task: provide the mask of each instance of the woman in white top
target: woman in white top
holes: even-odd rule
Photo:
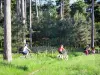
[[[24,55],[28,55],[30,51],[30,49],[29,49],[27,44],[26,44],[23,49],[22,55],[23,54]]]

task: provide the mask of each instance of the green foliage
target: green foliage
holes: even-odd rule
[[[97,44],[99,47],[100,42],[100,22],[96,23],[95,24],[96,30],[97,34],[95,35],[97,35],[96,42],[96,46]]]
[[[34,39],[34,45],[36,40],[36,43],[38,40],[38,46],[40,42],[40,45],[51,45],[56,46],[62,44],[69,46],[80,47],[78,46],[83,46],[90,43],[89,41],[90,37],[90,30],[89,32],[90,28],[90,22],[87,22],[85,17],[84,15],[79,13],[80,12],[77,12],[74,17],[75,18],[69,18],[65,20],[54,20],[56,19],[49,17],[48,19],[48,16],[44,16],[44,20],[40,21],[42,22],[37,25],[34,25],[34,29],[32,30],[39,31],[39,33],[35,32],[34,31],[33,37],[37,39]],[[49,19],[49,23],[48,21]]]
[[[94,12],[95,18],[95,22],[100,22],[100,6],[98,5],[97,5],[93,8],[95,9]]]
[[[84,0],[85,3],[90,4],[92,3],[92,0]],[[95,2],[96,0],[93,1]]]
[[[0,41],[3,40],[4,36],[3,37],[4,34],[3,29],[0,25]]]
[[[74,36],[73,41],[74,39],[73,44],[74,42],[77,46],[78,45],[83,46],[90,43],[90,39],[89,41],[90,37],[90,30],[89,32],[90,28],[90,22],[88,22],[86,21],[86,17],[78,12],[77,12],[74,17],[73,33]],[[79,44],[77,44],[77,43],[78,43]]]
[[[72,17],[76,14],[74,13],[77,13],[77,11],[80,13],[85,15],[86,10],[85,12],[85,10],[87,6],[83,1],[78,1],[74,3],[70,6],[71,10],[70,13]]]
[[[2,26],[0,26],[0,48],[3,48],[3,45],[4,33]]]
[[[61,2],[64,1],[64,14],[63,14],[65,19],[70,17],[70,13],[69,15],[70,9],[69,0],[56,0],[57,6],[56,4],[57,8],[56,6],[58,15],[59,18],[61,6]]]
[[[16,11],[16,0],[11,0],[11,8],[12,12]]]
[[[59,0],[59,4],[55,6],[56,5],[51,5],[53,4],[49,1],[47,4],[40,6],[38,6],[39,14],[39,19],[37,19],[36,14],[36,8],[34,4],[32,4],[32,34],[33,46],[42,46],[44,45],[49,46],[49,45],[53,46],[57,46],[61,44],[65,44],[63,45],[68,46],[78,47],[82,46],[82,47],[86,45],[86,44],[90,44],[90,20],[88,20],[85,12],[85,8],[88,6],[81,0],[78,0],[78,1],[71,5],[71,11],[70,9],[69,0],[64,0],[64,19],[60,21],[59,14],[57,14],[58,11],[56,10],[60,8],[59,6],[61,1]],[[15,47],[12,49],[17,49],[21,44],[22,46],[23,40],[23,35],[25,31],[26,38],[29,43],[29,39],[29,22],[29,4],[27,1],[27,11],[26,16],[27,14],[26,21],[26,26],[23,26],[20,18],[22,16],[18,17],[15,9],[16,9],[16,0],[12,0],[12,18],[12,47]],[[99,6],[95,11],[97,15],[95,16],[96,18],[99,14],[97,14],[99,12]],[[25,29],[23,32],[24,27]],[[2,33],[2,32],[0,33],[1,35]],[[99,35],[98,33],[97,37]],[[96,41],[99,42],[99,40]],[[98,19],[99,21],[99,16]],[[1,23],[1,19],[0,21]],[[1,28],[0,30],[1,32]],[[2,22],[3,24],[3,21]],[[98,32],[98,29],[97,30]]]
[[[70,11],[71,11],[69,3],[70,0],[64,0],[64,15],[65,19],[70,17]]]
[[[57,47],[45,46],[36,46],[32,48],[32,51],[36,53],[45,53],[43,52],[50,53],[54,53],[58,51],[58,48]]]
[[[96,0],[94,0],[94,10],[95,22],[99,22],[100,20],[99,21],[100,17],[99,19],[100,13],[100,7],[98,3],[100,1],[96,2]],[[90,8],[91,9],[92,9],[92,3],[91,5],[92,0],[84,0],[87,5],[86,4],[87,8],[86,9]],[[88,15],[89,14],[90,14],[89,17],[91,17],[91,11],[90,9],[89,13],[87,13],[87,17]]]

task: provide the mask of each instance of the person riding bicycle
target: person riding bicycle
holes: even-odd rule
[[[26,58],[26,55],[30,54],[28,53],[32,51],[29,49],[27,44],[26,43],[23,49],[22,54],[25,55]]]
[[[58,57],[63,58],[61,59],[66,58],[67,58],[68,61],[68,56],[66,51],[63,46],[62,44],[58,49],[59,54]]]
[[[64,49],[63,45],[61,45],[58,50],[58,51],[60,54],[64,54],[65,53],[65,49]]]

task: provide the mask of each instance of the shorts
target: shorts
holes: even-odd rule
[[[64,49],[63,51],[59,51],[60,54],[65,54],[66,52]]]
[[[23,52],[22,53],[23,55],[27,55],[27,53]]]

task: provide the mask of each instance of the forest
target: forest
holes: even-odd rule
[[[40,3],[34,0],[31,2],[31,6],[30,7],[30,2],[27,0],[20,2],[22,1],[16,0],[11,0],[11,24],[12,42],[12,47],[14,47],[16,48],[22,45],[25,41],[32,45],[33,46],[44,46],[42,45],[56,46],[63,43],[64,45],[74,47],[83,47],[87,45],[87,44],[91,44],[91,26],[92,22],[91,17],[91,2],[89,3],[88,1],[87,3],[80,0],[77,1],[70,5],[69,2],[69,0],[62,1],[58,0],[56,0],[56,5],[54,4],[52,0],[50,0],[43,4],[42,5],[40,0]],[[94,40],[95,46],[99,46],[100,42],[100,37],[99,39],[100,33],[100,26],[99,19],[100,13],[99,15],[100,9],[99,3],[95,2],[94,11],[95,20],[94,24],[95,24],[94,30],[95,36],[94,34],[95,39]],[[3,48],[4,38],[4,25],[3,27],[4,19],[4,1],[2,0],[0,0],[0,47]]]
[[[6,34],[5,29],[7,27],[9,37],[10,36],[11,42],[12,51],[15,52],[17,52],[21,46],[22,47],[25,43],[28,43],[30,48],[33,49],[33,47],[44,46],[56,47],[60,45],[60,44],[64,44],[67,47],[79,48],[83,48],[87,45],[89,44],[94,47],[95,44],[95,47],[99,47],[100,45],[100,22],[99,18],[100,14],[100,8],[99,1],[94,0],[94,9],[93,11],[94,17],[93,19],[92,11],[92,7],[93,5],[91,0],[84,0],[86,1],[79,0],[75,2],[72,4],[70,4],[70,0],[48,0],[44,2],[41,0],[19,0],[11,0],[11,6],[7,8],[8,7],[4,6],[6,2],[4,1],[6,0],[0,0],[0,45],[1,53],[5,47],[4,46],[4,34]],[[4,27],[5,23],[4,19],[7,19],[7,20],[8,26]],[[9,12],[8,15],[8,18],[6,18],[6,16],[4,16],[7,12]],[[7,11],[6,11],[6,9],[7,9],[11,9],[10,13],[9,10]],[[11,15],[11,18],[9,18],[10,17],[9,14]],[[11,24],[11,28],[10,25]],[[92,34],[93,32],[93,36]],[[11,20],[11,23],[10,22]],[[95,26],[92,26],[93,25]]]
[[[100,75],[100,69],[99,71],[100,63],[100,0],[0,0],[0,75]]]

